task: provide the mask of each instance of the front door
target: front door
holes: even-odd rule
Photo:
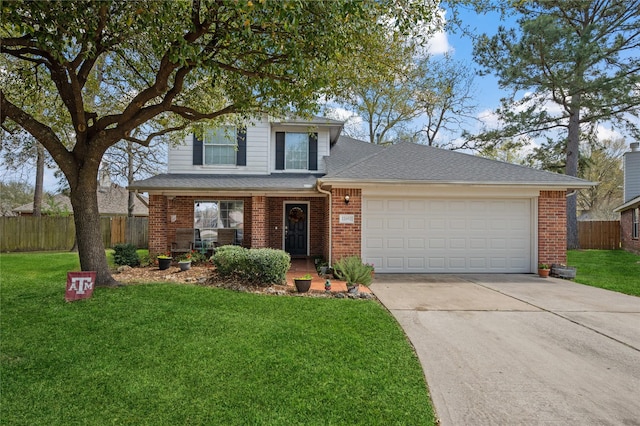
[[[306,256],[307,252],[308,204],[285,204],[285,251],[294,256]]]

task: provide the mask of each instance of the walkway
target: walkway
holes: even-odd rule
[[[304,259],[291,259],[291,267],[286,276],[287,285],[294,286],[294,278],[303,276],[308,273],[313,277],[310,292],[324,292],[326,279],[318,275],[314,262],[312,258],[308,258]],[[346,292],[347,290],[346,282],[334,278],[330,279],[332,293]],[[370,289],[361,285],[358,290],[362,293],[370,293]]]

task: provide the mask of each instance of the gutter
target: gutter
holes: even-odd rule
[[[329,240],[328,242],[329,246],[328,260],[328,264],[331,265],[332,261],[332,204],[332,196],[330,192],[321,188],[322,183],[318,180],[316,187],[317,191],[324,194],[328,195],[329,201]]]

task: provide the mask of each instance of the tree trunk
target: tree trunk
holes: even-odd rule
[[[36,142],[37,151],[36,168],[35,187],[33,203],[33,209],[32,214],[37,217],[41,216],[42,203],[43,197],[43,188],[44,168],[45,150],[43,145],[38,142]]]
[[[127,172],[127,181],[128,185],[133,184],[134,178],[134,159],[133,144],[131,141],[127,141],[127,157],[128,161]],[[134,193],[130,191],[128,193],[128,217],[133,217],[134,209]]]
[[[97,275],[96,280],[96,286],[114,286],[119,284],[112,276],[107,261],[104,247],[102,241],[100,222],[97,199],[97,169],[94,176],[82,176],[93,173],[84,173],[73,184],[70,180],[71,192],[70,197],[73,208],[79,258],[82,271],[96,271]]]
[[[571,102],[568,133],[566,151],[566,159],[565,174],[571,176],[577,177],[578,173],[579,154],[580,146],[580,102],[581,98],[580,93],[572,96]],[[577,215],[577,194],[567,196],[566,212],[567,218],[567,249],[578,249],[579,245]]]

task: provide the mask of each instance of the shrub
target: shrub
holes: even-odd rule
[[[117,244],[113,246],[114,252],[114,263],[120,266],[125,265],[133,267],[138,266],[140,262],[135,246],[131,244]]]
[[[333,269],[337,278],[346,281],[349,285],[358,284],[368,286],[372,281],[372,274],[371,276],[372,269],[371,265],[364,265],[359,257],[355,256],[345,257],[334,264]]]
[[[222,246],[216,250],[212,260],[219,274],[224,277],[234,277],[252,284],[262,285],[277,284],[282,284],[286,279],[286,273],[290,267],[290,257],[285,251],[265,248],[263,249],[247,249],[237,246]]]

